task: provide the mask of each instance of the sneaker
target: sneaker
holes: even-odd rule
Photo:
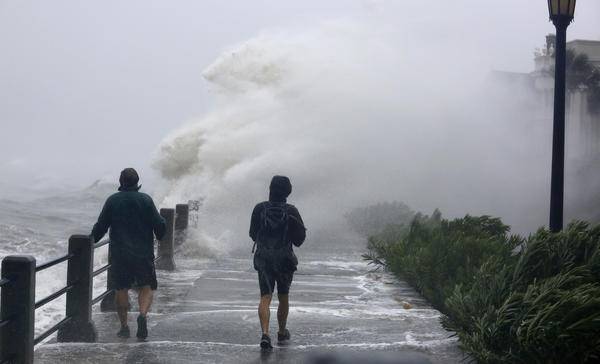
[[[140,339],[146,339],[148,335],[147,322],[147,320],[145,316],[139,315],[137,319],[138,328],[137,330],[136,337]]]
[[[130,336],[130,330],[128,326],[124,326],[126,327],[121,327],[121,328],[117,334],[118,337],[123,338],[129,338]]]
[[[283,333],[278,333],[278,342],[282,342],[290,340],[291,335],[288,329],[285,329]]]
[[[273,348],[271,342],[271,340],[269,336],[265,334],[263,334],[261,338],[260,345],[261,348],[264,349],[271,349]]]

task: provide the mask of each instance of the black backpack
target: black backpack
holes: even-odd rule
[[[287,203],[264,202],[260,218],[260,225],[255,244],[253,248],[254,256],[254,266],[256,270],[270,270],[278,272],[295,271],[298,263],[290,242],[288,236],[289,221],[290,217],[287,210]]]

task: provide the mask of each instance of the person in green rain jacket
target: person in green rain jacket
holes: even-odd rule
[[[112,195],[107,199],[92,232],[94,241],[100,241],[110,227],[110,260],[112,271],[109,288],[116,291],[115,299],[121,327],[117,335],[123,338],[131,336],[127,321],[129,305],[128,292],[132,287],[139,289],[138,298],[140,314],[137,319],[138,328],[136,336],[140,339],[145,339],[148,334],[146,317],[151,305],[153,297],[153,291],[157,289],[157,282],[154,264],[154,237],[162,239],[166,231],[166,222],[160,215],[151,197],[145,193],[139,192],[139,177],[134,168],[127,168],[121,171],[119,192]]]

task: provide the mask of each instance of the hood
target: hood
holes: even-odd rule
[[[272,179],[270,185],[269,201],[280,202],[285,202],[287,197],[291,194],[292,188],[291,182],[288,177],[276,175]]]

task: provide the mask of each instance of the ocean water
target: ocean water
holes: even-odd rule
[[[54,191],[48,193],[24,194],[18,197],[0,199],[0,258],[10,255],[30,255],[36,258],[37,265],[68,253],[68,238],[74,234],[89,234],[105,200],[116,189],[115,185],[98,183],[84,189],[60,192]],[[64,287],[66,283],[67,262],[65,262],[36,274],[36,301],[41,299]],[[37,335],[65,317],[65,295],[37,310],[35,329]],[[99,267],[107,263],[107,249],[104,247],[97,250],[95,256],[95,267]],[[95,278],[95,294],[102,293],[106,288],[106,273]]]

